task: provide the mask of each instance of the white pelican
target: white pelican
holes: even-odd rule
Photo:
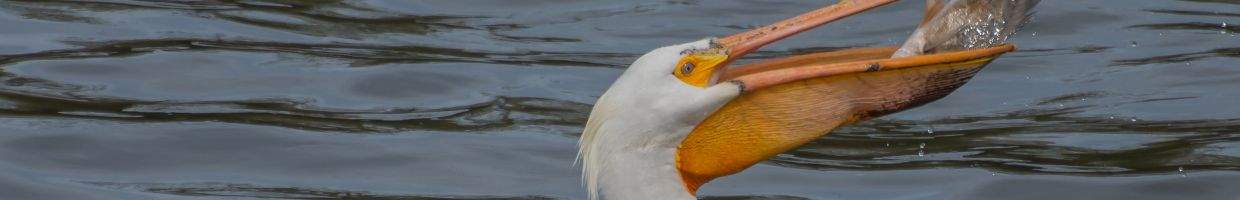
[[[838,126],[920,105],[941,98],[962,84],[994,58],[1015,48],[1003,43],[1027,17],[1036,0],[929,0],[926,19],[902,48],[867,48],[796,56],[726,69],[729,63],[763,46],[823,24],[896,1],[892,0],[842,0],[839,3],[761,28],[722,38],[713,38],[655,49],[637,59],[598,100],[591,113],[580,141],[579,159],[583,166],[583,176],[590,199],[629,200],[671,200],[694,199],[698,188],[712,179],[736,173],[766,159],[822,136]]]

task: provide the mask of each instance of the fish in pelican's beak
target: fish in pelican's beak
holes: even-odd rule
[[[694,199],[698,188],[712,179],[736,173],[766,159],[822,136],[838,126],[916,106],[945,96],[1000,54],[1013,50],[1012,45],[977,46],[954,52],[907,48],[899,58],[891,58],[897,48],[868,48],[811,54],[765,61],[737,67],[727,67],[730,63],[764,46],[824,24],[896,1],[892,0],[842,0],[836,4],[753,30],[721,38],[710,38],[656,49],[638,58],[596,102],[581,136],[579,158],[583,165],[583,175],[590,198],[615,200],[638,199]],[[959,16],[938,14],[952,6],[975,6],[973,2],[1021,2],[1026,0],[953,0],[946,7],[938,0],[928,0],[932,7],[927,16],[936,20],[926,20],[918,30],[926,33],[916,37],[928,38],[938,32],[921,31],[929,25],[950,24]],[[979,9],[986,12],[1005,12],[1010,8],[996,4],[993,9]],[[960,16],[982,16],[994,13],[966,13]],[[911,38],[924,44],[940,44],[934,42]],[[905,45],[928,49],[932,45]],[[959,5],[955,1],[969,1]],[[937,20],[944,16],[950,20]]]

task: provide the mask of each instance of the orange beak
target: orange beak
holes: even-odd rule
[[[773,151],[767,149],[783,149],[793,143],[780,141],[778,145],[763,144],[759,145],[745,145],[743,141],[734,141],[743,138],[726,136],[735,132],[720,130],[702,134],[696,129],[682,145],[678,153],[678,166],[682,172],[682,177],[688,190],[693,194],[704,183],[717,177],[737,172],[768,157]],[[714,44],[725,51],[726,57],[721,62],[716,62],[708,69],[720,69],[747,54],[754,52],[764,46],[828,23],[897,1],[898,0],[842,0],[837,4],[816,10],[757,29],[717,39]],[[738,80],[746,91],[754,89],[749,87],[780,83],[783,78],[777,77],[753,81]],[[744,152],[736,155],[754,155],[739,159],[728,156],[720,156],[719,153],[727,153],[735,151]],[[723,80],[730,80],[729,74],[736,74],[725,68]],[[711,147],[705,148],[695,148],[704,144]],[[700,78],[692,83],[703,83]],[[763,134],[758,132],[751,132],[748,134]],[[786,76],[790,78],[801,78],[796,76]]]
[[[726,66],[732,62],[769,44],[834,21],[874,8],[891,3],[897,0],[842,0],[837,4],[816,10],[760,28],[714,40],[711,49],[695,52],[682,58],[676,65],[682,68],[673,72],[680,80],[687,84],[704,88],[720,80],[718,74],[728,74]]]
[[[716,42],[728,51],[728,61],[721,65],[725,65],[759,49],[764,46],[837,20],[897,1],[898,0],[842,0],[836,4],[816,10],[763,27],[717,39]]]

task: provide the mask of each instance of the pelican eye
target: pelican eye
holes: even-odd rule
[[[687,62],[681,67],[681,74],[687,75],[692,73],[695,67],[695,66],[693,63]]]

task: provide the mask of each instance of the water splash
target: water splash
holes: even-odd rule
[[[1038,0],[950,0],[941,4],[942,10],[932,11],[934,16],[916,30],[912,35],[892,57],[898,58],[916,55],[972,49],[993,47],[1002,44],[1007,41],[1010,36],[1018,31],[1029,20],[1032,8],[1041,1]]]
[[[925,154],[925,148],[926,144],[924,142],[919,144],[917,155],[920,157],[924,156]]]

